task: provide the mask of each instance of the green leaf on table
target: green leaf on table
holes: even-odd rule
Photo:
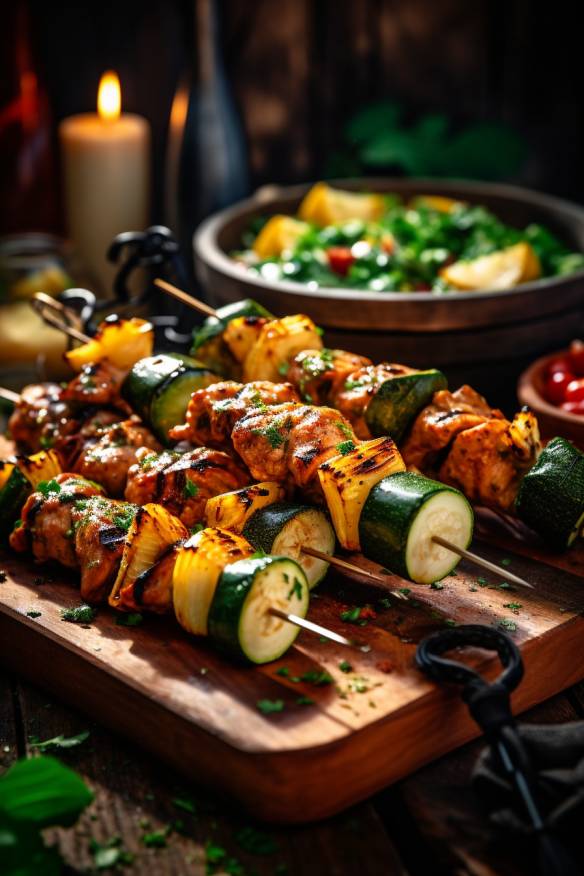
[[[90,734],[90,731],[86,730],[74,736],[66,737],[62,734],[50,739],[42,741],[31,741],[31,746],[37,750],[43,752],[56,749],[67,749],[76,747],[86,741]]]
[[[74,823],[82,811],[93,799],[93,794],[77,774],[52,757],[42,756],[30,759],[18,761],[0,777],[0,823],[5,819],[16,824],[33,826],[39,829],[54,825],[69,826]]]

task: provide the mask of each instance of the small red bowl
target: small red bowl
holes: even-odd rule
[[[553,405],[546,400],[544,393],[545,382],[549,365],[557,359],[568,354],[567,350],[551,354],[535,361],[519,378],[517,390],[518,398],[522,405],[526,405],[536,414],[543,437],[547,439],[559,435],[572,441],[584,450],[584,416],[571,413]]]

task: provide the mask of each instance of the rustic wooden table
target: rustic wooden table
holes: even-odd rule
[[[326,821],[302,827],[284,828],[250,823],[244,813],[202,789],[188,785],[180,775],[148,757],[144,752],[19,678],[0,673],[0,769],[31,751],[31,739],[74,735],[89,729],[89,738],[78,747],[57,752],[59,757],[83,776],[95,793],[95,799],[74,828],[53,832],[72,874],[95,872],[90,846],[92,837],[103,845],[119,836],[120,847],[133,855],[133,861],[124,866],[124,872],[144,876],[198,876],[208,872],[247,876],[309,876],[316,873],[320,876],[419,876],[516,876],[535,872],[528,851],[516,840],[510,841],[489,826],[467,781],[482,742],[472,743],[430,765],[368,801]],[[525,721],[552,723],[584,718],[584,682],[525,714]]]

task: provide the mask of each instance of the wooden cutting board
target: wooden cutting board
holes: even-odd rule
[[[190,777],[234,796],[259,818],[298,823],[326,816],[363,798],[478,734],[457,693],[437,688],[418,673],[413,662],[417,642],[429,632],[450,623],[506,624],[522,649],[527,675],[512,699],[516,714],[584,678],[584,552],[582,546],[559,559],[539,552],[536,562],[532,545],[514,543],[511,551],[505,531],[493,536],[498,545],[479,544],[481,552],[535,584],[538,590],[501,589],[496,579],[463,565],[436,590],[397,579],[393,582],[409,589],[410,604],[389,602],[383,588],[336,576],[314,593],[309,617],[372,646],[368,655],[331,644],[303,632],[285,659],[259,669],[232,664],[201,642],[184,634],[171,618],[147,617],[140,627],[116,626],[114,613],[104,607],[88,628],[63,621],[60,610],[79,604],[74,581],[61,570],[36,567],[11,554],[0,554],[0,566],[7,578],[0,586],[0,659],[130,738]],[[341,621],[343,608],[370,605],[376,614],[362,627]],[[325,671],[333,677],[333,683],[320,685],[290,678]],[[498,669],[494,658],[477,650],[473,661],[492,674]],[[256,706],[259,700],[283,701],[283,711],[265,715]],[[340,670],[341,661],[350,661],[351,671]],[[288,678],[277,672],[287,666]]]

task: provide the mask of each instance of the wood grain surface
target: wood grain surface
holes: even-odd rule
[[[0,587],[0,657],[8,665],[75,702],[81,708],[129,736],[188,775],[231,793],[261,818],[278,821],[307,821],[333,813],[367,796],[476,735],[477,731],[457,697],[428,683],[412,665],[416,644],[423,635],[447,623],[511,624],[526,663],[526,678],[514,696],[514,710],[521,711],[584,677],[584,662],[576,658],[584,629],[582,580],[581,548],[571,556],[572,574],[556,568],[552,557],[545,564],[496,547],[480,545],[483,553],[536,584],[535,592],[504,587],[494,577],[477,576],[464,565],[437,590],[390,577],[390,583],[409,589],[410,604],[388,603],[386,590],[335,576],[314,596],[309,617],[372,646],[369,655],[338,647],[303,633],[285,659],[261,668],[237,667],[181,631],[171,618],[147,618],[142,627],[118,627],[114,613],[102,608],[93,624],[83,627],[62,621],[61,610],[79,603],[74,581],[60,570],[35,568],[7,553],[0,560],[8,578]],[[371,605],[374,613],[365,627],[348,624],[339,618],[343,609],[357,605]],[[330,673],[333,684],[296,683],[276,673],[284,665],[295,678],[311,671]],[[256,706],[260,699],[283,700],[283,712],[264,716]],[[492,673],[497,666],[490,656],[477,652],[473,662]],[[340,671],[342,660],[350,661],[351,672]]]

